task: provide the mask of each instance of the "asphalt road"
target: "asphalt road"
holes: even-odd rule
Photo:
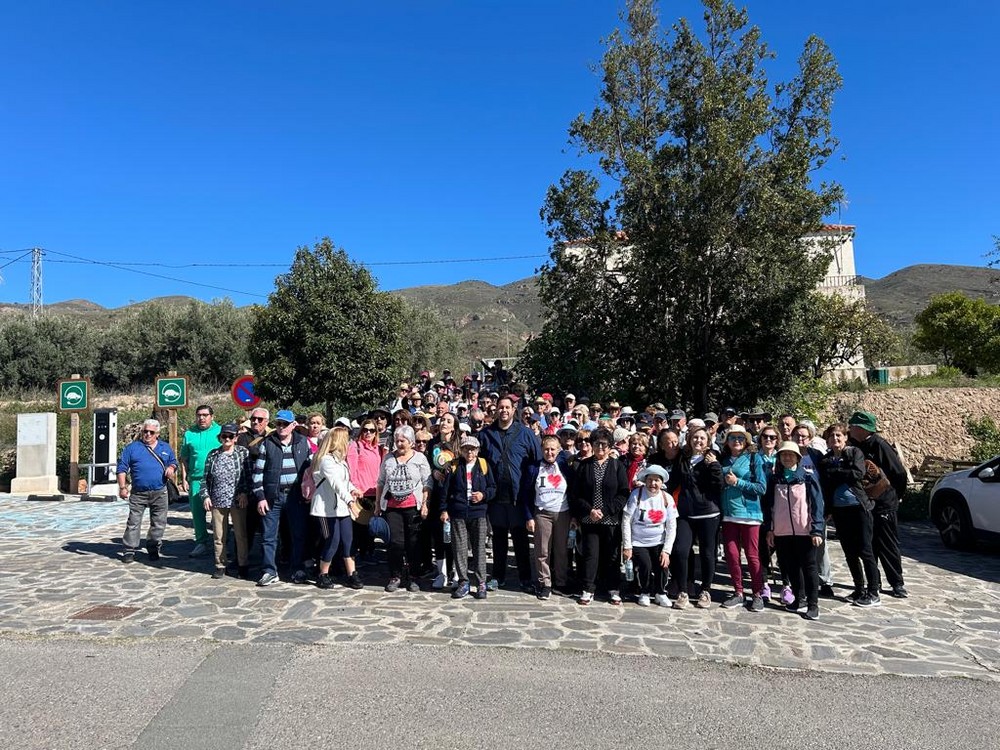
[[[1000,748],[1000,685],[979,681],[767,671],[712,663],[537,650],[478,649],[469,647],[232,645],[175,640],[119,641],[32,638],[0,640],[0,748],[140,748],[144,750],[319,748],[559,748],[563,747],[752,748]]]

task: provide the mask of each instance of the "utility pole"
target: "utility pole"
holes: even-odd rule
[[[31,314],[32,318],[36,319],[43,313],[42,264],[42,248],[32,248],[31,285],[30,295],[31,303]]]

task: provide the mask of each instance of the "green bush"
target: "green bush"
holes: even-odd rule
[[[973,438],[975,442],[971,452],[973,460],[980,462],[986,461],[1000,453],[1000,429],[991,417],[985,416],[980,419],[976,420],[970,418],[966,420],[965,426],[968,434]]]

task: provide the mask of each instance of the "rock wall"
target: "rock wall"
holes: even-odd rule
[[[969,460],[973,441],[966,432],[964,425],[966,418],[989,416],[1000,424],[1000,388],[896,388],[837,394],[831,401],[827,422],[861,408],[877,415],[879,428],[885,437],[899,448],[907,467],[912,469],[920,465],[926,456],[938,456],[954,460]]]

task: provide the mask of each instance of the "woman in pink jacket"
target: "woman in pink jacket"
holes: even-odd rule
[[[367,418],[362,421],[358,435],[348,446],[346,459],[349,471],[350,482],[361,491],[360,512],[354,520],[353,552],[355,558],[359,563],[361,558],[371,554],[373,550],[373,541],[368,531],[368,522],[375,507],[377,480],[381,463],[386,451],[379,443],[377,426],[374,420]]]

